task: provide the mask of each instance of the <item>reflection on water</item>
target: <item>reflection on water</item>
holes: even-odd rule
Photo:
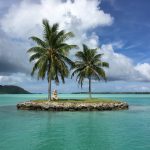
[[[121,111],[87,112],[57,112],[35,111],[22,111],[16,109],[15,104],[19,101],[23,101],[29,99],[35,99],[36,95],[13,95],[13,97],[5,95],[0,98],[0,150],[50,150],[48,149],[55,150],[149,150],[150,148],[150,109],[150,96],[146,95],[141,96],[119,95],[109,95],[108,98],[120,99],[126,101],[130,104],[129,110]],[[45,95],[39,95],[39,98],[43,96]],[[107,94],[103,96],[107,98]]]
[[[150,112],[150,104],[149,106],[137,105],[130,105],[129,110],[132,111],[146,111]]]

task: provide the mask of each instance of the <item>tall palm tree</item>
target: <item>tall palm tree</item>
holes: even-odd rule
[[[34,62],[34,66],[31,75],[33,75],[37,69],[37,73],[38,79],[40,78],[45,79],[43,78],[47,77],[48,83],[48,99],[51,100],[51,81],[54,80],[58,85],[60,78],[59,80],[60,77],[63,83],[66,81],[64,80],[66,76],[67,77],[69,73],[69,69],[68,68],[70,64],[71,66],[73,62],[67,57],[68,55],[69,50],[70,50],[77,47],[76,45],[70,45],[65,42],[69,39],[75,36],[74,35],[72,32],[66,32],[63,30],[59,31],[59,25],[57,24],[52,24],[54,25],[50,26],[48,20],[44,19],[43,22],[43,39],[41,39],[35,36],[32,36],[31,38],[36,44],[37,45],[33,47],[28,50],[28,53],[30,53],[30,62]]]
[[[78,60],[76,61],[74,66],[73,68],[74,70],[71,77],[73,77],[76,73],[78,82],[81,86],[82,87],[84,79],[87,78],[88,78],[89,82],[89,98],[91,98],[91,81],[92,79],[96,80],[100,80],[101,78],[105,80],[106,82],[106,76],[105,72],[103,68],[105,67],[108,68],[109,66],[110,65],[106,62],[101,61],[101,58],[103,54],[97,54],[97,48],[95,49],[89,49],[84,43],[83,46],[83,51],[78,51],[75,56],[76,56]]]

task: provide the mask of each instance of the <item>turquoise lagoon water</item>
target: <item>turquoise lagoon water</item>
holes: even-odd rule
[[[130,106],[129,110],[123,111],[87,112],[55,112],[33,111],[27,111],[17,110],[15,106],[18,102],[34,99],[46,98],[46,95],[42,94],[31,94],[27,95],[0,95],[0,150],[150,150],[150,95],[134,95],[124,94],[126,95],[118,94],[110,94],[106,95],[100,94],[94,95],[94,97],[102,97],[115,99],[122,100],[128,102]],[[72,98],[87,97],[87,95],[62,94],[60,97],[67,98]]]

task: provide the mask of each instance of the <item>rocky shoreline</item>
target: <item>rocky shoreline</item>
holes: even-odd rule
[[[37,102],[39,103],[32,101],[28,101],[26,102],[25,102],[17,104],[17,108],[21,110],[37,110],[54,111],[104,111],[119,110],[123,110],[128,109],[129,106],[128,105],[126,102],[110,102],[112,103],[94,102],[90,103],[86,102],[59,102],[55,101],[47,102]]]

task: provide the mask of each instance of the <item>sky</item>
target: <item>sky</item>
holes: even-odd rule
[[[31,36],[38,36],[42,39],[42,19],[44,18],[48,19],[50,24],[59,23],[60,29],[64,29],[67,31],[71,31],[75,33],[75,38],[67,42],[79,45],[80,49],[82,49],[82,42],[93,48],[99,47],[98,53],[104,53],[103,60],[109,62],[110,68],[105,70],[107,74],[108,80],[107,82],[101,81],[92,81],[92,90],[96,92],[123,92],[121,91],[131,92],[135,91],[150,92],[150,16],[149,18],[150,10],[150,0],[72,0],[0,0],[0,84],[5,85],[18,85],[32,92],[36,92],[47,93],[47,80],[37,80],[36,76],[32,77],[30,75],[33,64],[28,62],[29,56],[26,51],[35,44],[28,38]],[[86,79],[84,83],[82,90],[76,81],[75,78],[71,79],[68,77],[65,84],[60,83],[58,87],[53,83],[52,87],[62,93],[66,93],[84,91],[88,91],[88,83]],[[70,50],[70,57],[73,61],[75,59],[74,54],[79,50]]]

